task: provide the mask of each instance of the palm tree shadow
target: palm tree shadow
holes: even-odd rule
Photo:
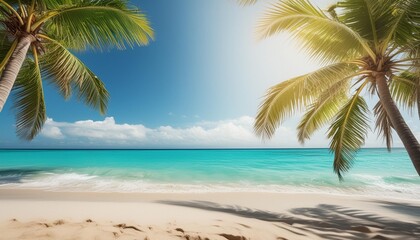
[[[0,184],[20,183],[21,183],[23,179],[30,176],[35,175],[44,171],[46,170],[44,169],[0,169]]]
[[[279,213],[248,208],[236,205],[221,205],[217,203],[205,201],[160,201],[158,203],[187,207],[226,213],[246,218],[256,219],[273,223],[277,227],[290,231],[292,230],[275,223],[281,223],[286,224],[309,234],[316,235],[323,239],[415,239],[420,239],[420,226],[417,224],[401,221],[397,219],[390,219],[379,215],[356,209],[333,205],[321,204],[315,207],[290,209],[288,213]],[[386,202],[390,206],[394,205],[395,208],[401,208],[400,203]],[[420,207],[411,206],[418,211]],[[339,235],[336,233],[345,233],[345,235]]]
[[[374,202],[378,203],[383,207],[399,213],[407,215],[412,216],[419,219],[420,222],[420,207],[406,203],[399,203],[387,201],[376,201]]]

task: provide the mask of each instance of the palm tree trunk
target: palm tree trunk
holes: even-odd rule
[[[381,73],[377,73],[376,78],[376,82],[380,99],[381,102],[387,114],[390,119],[393,126],[398,135],[407,151],[418,174],[420,177],[420,145],[412,132],[409,128],[404,120],[393,99],[392,98],[387,84],[385,75]]]
[[[7,64],[6,65],[4,70],[0,78],[0,112],[1,112],[9,95],[14,84],[21,67],[26,57],[26,55],[31,44],[35,39],[32,35],[27,35],[20,38],[16,47]]]

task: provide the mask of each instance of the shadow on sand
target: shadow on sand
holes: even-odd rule
[[[315,207],[307,208],[294,208],[289,210],[289,213],[284,214],[248,208],[236,205],[221,205],[213,202],[203,201],[159,201],[159,203],[194,208],[231,214],[242,217],[256,219],[273,223],[277,227],[296,233],[287,228],[283,227],[278,223],[286,224],[300,230],[300,232],[305,232],[309,235],[315,235],[322,239],[402,239],[406,240],[413,239],[420,239],[420,218],[418,223],[403,222],[397,219],[391,219],[361,210],[334,205],[321,204]],[[405,214],[417,217],[420,215],[420,207],[407,204],[382,201],[378,202],[381,206],[397,212],[401,214]],[[345,232],[345,236],[336,234]]]

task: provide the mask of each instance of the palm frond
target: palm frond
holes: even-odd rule
[[[420,16],[419,12],[420,6],[420,1],[416,0],[403,0],[405,1],[401,1],[403,6],[400,8],[402,8],[407,11],[407,15],[408,19],[413,26],[415,26],[415,30],[416,30],[418,34],[420,23]]]
[[[416,0],[415,1],[407,0],[402,1],[395,1],[393,8],[393,12],[389,15],[394,18],[387,31],[386,36],[382,44],[386,47],[391,41],[395,45],[404,46],[411,42],[415,38],[416,32],[416,27],[412,20],[418,13],[412,10],[420,8],[420,2]]]
[[[88,1],[80,1],[73,1],[71,6],[65,5],[45,13],[38,22],[34,23],[33,28],[37,27],[44,23],[43,29],[47,35],[57,40],[67,48],[75,50],[83,50],[87,48],[99,49],[100,50],[115,47],[119,49],[123,49],[137,45],[146,45],[153,36],[153,31],[146,17],[138,8],[133,7],[127,8],[126,1],[118,0]]]
[[[404,107],[409,110],[413,109],[416,104],[419,107],[420,96],[419,98],[420,88],[420,77],[414,73],[405,71],[400,74],[392,76],[392,80],[390,84],[390,90],[392,95],[395,100],[400,106]],[[420,118],[420,107],[418,110]]]
[[[342,106],[348,99],[347,92],[349,88],[350,78],[345,78],[339,81],[329,88],[324,91],[314,103],[307,107],[307,111],[302,118],[297,128],[298,132],[298,139],[302,144],[317,130],[333,119],[333,118],[342,107]]]
[[[50,81],[57,85],[62,95],[67,99],[71,94],[71,89],[78,91],[78,98],[83,101],[88,105],[99,110],[103,115],[106,111],[107,107],[107,102],[109,95],[104,85],[98,77],[89,69],[75,56],[69,51],[56,41],[52,39],[48,39],[47,48],[46,46],[47,51],[40,59],[43,75]]]
[[[292,38],[302,43],[302,48],[306,50],[313,59],[320,61],[324,63],[328,63],[348,60],[363,56],[367,53],[374,58],[375,55],[365,39],[344,24],[328,17],[319,9],[314,6],[307,0],[285,0],[273,5],[261,20],[257,29],[262,37],[267,37],[280,32],[287,32],[292,34]]]
[[[76,2],[80,2],[80,0],[79,1],[69,0],[36,0],[36,9],[41,12],[52,10],[59,8],[62,8],[67,6],[71,6]],[[26,4],[29,5],[34,0],[25,0]]]
[[[44,100],[40,70],[38,65],[34,61],[27,57],[18,75],[13,89],[14,103],[13,107],[16,112],[16,128],[17,134],[21,139],[31,140],[39,133],[46,119],[46,110]]]
[[[373,111],[374,114],[376,118],[375,129],[375,131],[378,131],[378,134],[382,136],[386,143],[388,151],[391,151],[392,143],[392,129],[393,127],[391,121],[382,104],[379,100],[378,103],[374,106]]]
[[[357,69],[354,64],[342,63],[337,63],[320,69],[314,72],[285,81],[270,88],[263,102],[260,106],[254,125],[254,127],[256,134],[264,139],[272,137],[278,125],[295,112],[301,109],[312,102],[317,97],[322,93],[322,90],[330,87],[338,81],[355,73]]]
[[[341,181],[343,178],[342,173],[350,169],[354,160],[354,153],[364,144],[368,129],[369,129],[368,118],[367,114],[369,113],[368,107],[364,99],[357,94],[355,94],[343,107],[338,113],[329,129],[328,136],[331,139],[330,148],[334,153],[334,170]]]
[[[346,0],[338,2],[338,6],[342,12],[339,18],[341,22],[342,22],[358,33],[362,37],[368,40],[373,46],[378,47],[380,41],[386,38],[388,31],[395,19],[393,13],[395,2],[395,0]]]

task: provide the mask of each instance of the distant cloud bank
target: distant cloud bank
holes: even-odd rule
[[[56,142],[78,144],[86,144],[91,146],[98,145],[108,145],[134,147],[240,147],[277,147],[273,142],[265,144],[253,134],[253,118],[249,116],[244,116],[234,119],[210,122],[208,121],[202,121],[185,128],[178,128],[170,126],[162,126],[155,128],[149,128],[141,124],[133,124],[117,123],[113,117],[106,117],[103,121],[84,120],[71,123],[67,122],[56,122],[52,118],[48,118],[41,133],[44,138],[55,140]],[[294,133],[287,128],[280,128],[277,135],[281,135],[285,139],[295,138]],[[280,141],[274,141],[278,144]]]
[[[112,117],[107,117],[102,121],[85,120],[73,122],[56,122],[52,118],[48,118],[41,133],[41,136],[56,146],[105,147],[128,148],[242,148],[277,147],[281,148],[302,147],[297,140],[295,126],[280,126],[273,140],[263,142],[253,133],[253,125],[254,119],[249,116],[243,116],[238,118],[219,121],[201,121],[184,128],[179,128],[167,125],[154,128],[150,128],[140,124],[133,124],[119,123]],[[311,138],[305,145],[305,147],[329,147],[329,141],[325,135],[326,129],[322,129]],[[370,132],[365,147],[384,147],[382,140],[377,138],[376,134]],[[395,135],[394,142],[396,147],[401,146],[400,140]],[[416,136],[420,135],[417,131]]]

